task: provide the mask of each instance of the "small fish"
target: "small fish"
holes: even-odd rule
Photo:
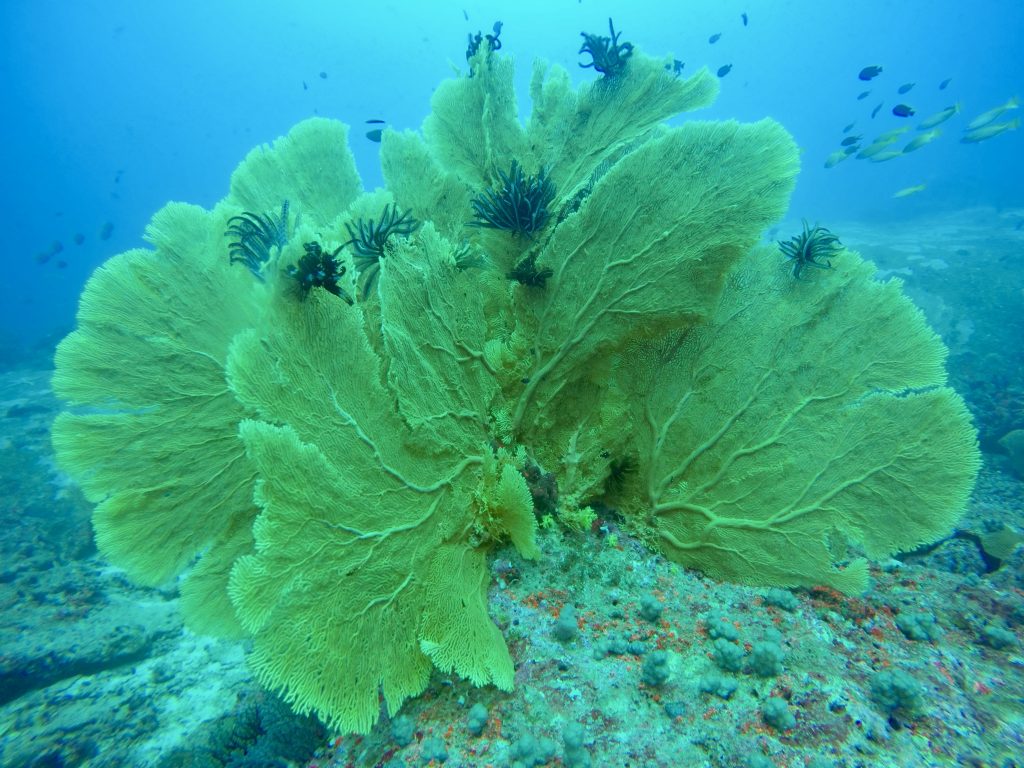
[[[1014,96],[1004,104],[994,108],[980,115],[970,122],[967,127],[967,131],[972,131],[988,124],[992,122],[1008,110],[1018,108],[1019,104],[1019,98]]]
[[[948,78],[944,80],[939,84],[939,90],[945,90],[947,86],[948,86],[952,79],[953,78]]]
[[[306,82],[303,79],[302,84],[304,90],[308,90],[308,86]]]
[[[848,133],[855,125],[855,123],[851,123],[844,127],[842,132],[844,133]]]
[[[915,115],[915,110],[908,105],[902,103],[895,106],[892,110],[892,114],[898,117],[909,117]]]
[[[742,22],[744,27],[748,26],[748,16],[746,12],[742,12],[741,15]]]
[[[869,96],[871,92],[870,90],[861,93],[857,96],[857,100],[863,100]]]
[[[725,77],[730,72],[732,68],[732,64],[724,65],[717,70],[717,77],[721,78]]]
[[[881,152],[872,156],[868,161],[875,163],[888,161],[904,156],[901,150],[892,150],[891,151]]]
[[[51,258],[51,254],[46,252],[39,252],[34,257],[35,262],[40,265],[46,264]]]
[[[851,155],[857,153],[861,148],[859,144],[854,144],[841,149],[846,155]]]
[[[886,150],[896,140],[885,140],[880,138],[875,140],[872,144],[860,151],[857,155],[857,159],[870,159]]]
[[[863,68],[859,73],[858,78],[863,81],[868,81],[881,74],[883,70],[881,66],[873,65]]]
[[[831,168],[838,164],[849,157],[849,154],[842,150],[837,150],[829,155],[826,159],[824,166],[827,169]]]
[[[63,251],[64,247],[60,241],[56,240],[51,243],[50,250],[50,255],[55,255]]]
[[[326,71],[321,71],[318,76],[322,79],[327,79],[328,75]]]
[[[722,34],[720,33],[716,33],[711,35],[708,39],[708,44],[714,44],[721,38]]]
[[[884,103],[885,102],[879,104],[872,110],[871,114],[871,118],[874,119],[882,107]]]
[[[917,130],[926,130],[934,127],[944,122],[960,111],[960,104],[958,103],[934,114],[922,121]]]
[[[365,122],[368,124],[384,124],[386,121],[382,119],[378,119],[374,118],[375,119],[367,119]]]
[[[682,71],[686,63],[674,58],[673,61],[670,63],[665,64],[665,69],[673,72],[674,74],[679,75]]]
[[[893,198],[902,198],[919,193],[925,190],[927,184],[920,184],[902,189],[893,194]]]
[[[382,129],[374,129],[369,131],[365,134],[367,139],[376,143],[380,143],[382,139]]]
[[[114,228],[114,224],[108,221],[101,226],[98,235],[100,240],[104,241],[108,240],[111,236],[113,232]]]
[[[469,17],[467,12],[464,8],[463,10],[464,20],[468,21],[469,19]]]
[[[989,124],[977,129],[967,132],[960,140],[961,143],[977,143],[991,138],[1009,130],[1016,130],[1020,124],[1020,117],[1004,123]]]
[[[891,143],[897,140],[904,133],[909,130],[909,126],[904,125],[881,134],[875,139],[875,142],[886,142]]]
[[[76,233],[73,237],[74,243],[79,246],[83,244],[85,240],[84,234],[80,233]]]
[[[903,149],[904,153],[912,152],[932,142],[941,135],[941,129],[936,128],[919,135],[912,139]]]
[[[912,83],[908,83],[901,85],[898,89],[898,94],[902,95],[907,93],[912,90],[916,83],[910,82]]]
[[[68,263],[64,260],[59,260],[56,264],[57,268],[59,269],[63,269],[67,267]]]
[[[841,146],[846,147],[858,143],[863,137],[859,135],[854,136],[849,136],[845,138],[841,141]]]

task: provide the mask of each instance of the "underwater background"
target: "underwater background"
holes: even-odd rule
[[[1024,81],[1024,59],[1018,51],[1024,8],[1011,0],[989,0],[978,5],[956,2],[647,2],[387,3],[186,3],[3,3],[1,32],[4,107],[1,139],[6,278],[0,286],[0,336],[12,345],[68,330],[80,288],[92,269],[110,254],[139,245],[145,222],[169,199],[209,206],[224,194],[230,172],[252,147],[283,134],[296,122],[315,113],[361,127],[367,119],[382,119],[398,130],[417,127],[427,112],[433,87],[465,63],[466,36],[503,21],[503,49],[517,58],[521,117],[528,115],[529,63],[538,57],[566,66],[578,83],[593,73],[576,65],[580,29],[605,31],[607,19],[650,54],[671,55],[685,63],[684,73],[732,64],[717,101],[698,118],[752,120],[771,115],[787,127],[803,150],[801,176],[791,204],[791,216],[829,225],[841,220],[886,221],[984,205],[1003,211],[1024,205],[1024,159],[1018,132],[970,146],[957,142],[966,121],[1016,94]],[[850,123],[867,140],[890,129],[921,119],[959,101],[963,110],[932,145],[892,163],[847,162],[827,170],[822,166]],[[354,140],[353,149],[367,190],[381,185],[376,143]],[[884,75],[866,84],[856,74],[872,63],[883,65]],[[889,110],[905,99],[918,113],[908,121],[893,116]],[[893,201],[895,191],[924,183],[925,193]],[[65,248],[43,266],[35,261],[58,242]],[[916,86],[903,98],[896,88],[910,81]],[[108,240],[98,239],[106,222],[114,225]],[[881,101],[885,105],[873,121],[869,112]]]
[[[1024,91],[1024,5],[1013,0],[852,2],[785,1],[657,2],[212,2],[7,2],[0,4],[0,208],[5,222],[0,291],[0,552],[0,766],[113,765],[520,765],[907,766],[1024,764],[1024,558],[1018,545],[1024,520],[1024,144],[1013,99]],[[502,54],[514,57],[520,120],[528,118],[530,65],[536,57],[562,65],[577,85],[596,76],[579,64],[580,31],[607,34],[608,20],[646,55],[673,57],[686,78],[704,66],[719,74],[721,92],[712,106],[670,121],[775,118],[799,145],[801,168],[785,219],[764,233],[767,242],[798,234],[802,221],[825,226],[878,267],[880,277],[897,276],[949,348],[950,383],[964,396],[978,429],[984,464],[970,507],[956,533],[939,546],[882,564],[862,601],[814,589],[782,594],[716,582],[652,556],[623,531],[595,530],[592,541],[557,544],[540,567],[502,555],[491,569],[500,590],[491,603],[516,657],[526,653],[538,663],[504,705],[493,695],[477,729],[470,713],[476,689],[457,678],[439,681],[412,705],[411,723],[381,723],[367,739],[331,734],[312,718],[300,718],[250,679],[241,645],[183,631],[173,584],[156,590],[137,588],[96,554],[89,527],[90,506],[53,460],[48,428],[60,406],[49,387],[54,347],[74,326],[79,294],[93,270],[114,254],[141,246],[149,218],[170,200],[213,208],[245,154],[314,114],[344,121],[364,188],[383,186],[378,128],[419,129],[439,82],[466,72],[466,36],[501,25]],[[727,695],[728,680],[702,680],[713,703],[674,692],[622,699],[624,690],[654,690],[660,673],[632,643],[654,642],[651,625],[673,634],[669,650],[713,656],[716,622],[735,626],[750,647],[766,638],[793,657],[792,679]],[[917,669],[915,692],[890,681],[889,696],[917,697],[916,719],[853,713],[842,684],[872,686],[856,665],[868,657],[877,669]],[[919,123],[958,104],[932,142],[882,163],[843,153],[845,138],[862,151],[881,134],[905,127],[893,150],[914,139]],[[753,715],[769,692],[811,690],[819,697],[800,700],[797,728],[767,727]],[[570,592],[593,643],[583,650],[559,616]],[[1002,105],[1008,108],[987,125],[1010,124],[1000,133],[964,142],[969,122]],[[530,723],[560,723],[573,705],[583,730],[531,733]],[[706,616],[700,640],[682,641],[685,616]],[[701,676],[695,668],[674,670],[674,679]],[[857,74],[873,65],[883,71],[867,81]]]

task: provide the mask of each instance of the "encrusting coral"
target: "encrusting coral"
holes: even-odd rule
[[[441,84],[421,132],[383,132],[384,190],[362,192],[342,123],[307,119],[272,145],[254,149],[232,177],[231,192],[212,210],[170,203],[146,230],[152,249],[124,252],[97,269],[82,295],[77,328],[58,348],[54,388],[70,404],[52,430],[58,460],[96,504],[94,523],[100,551],[142,583],[158,584],[182,572],[182,609],[195,629],[251,637],[253,670],[302,712],[314,711],[333,728],[365,732],[378,720],[380,692],[390,713],[425,689],[432,668],[507,689],[513,682],[513,659],[487,611],[488,551],[507,540],[528,560],[542,556],[529,477],[545,477],[554,518],[579,519],[592,499],[615,505],[635,531],[664,555],[717,577],[770,585],[828,584],[851,592],[866,587],[866,562],[946,535],[966,501],[978,464],[974,434],[963,401],[944,385],[944,347],[894,281],[877,282],[868,263],[850,251],[813,281],[793,281],[760,234],[784,214],[797,170],[797,147],[778,123],[690,122],[669,129],[664,120],[711,103],[719,85],[705,69],[686,80],[630,47],[611,87],[601,80],[574,90],[564,69],[535,66],[530,120],[518,122],[511,60],[483,46],[471,61],[473,75]],[[528,238],[470,224],[495,168],[544,169],[538,194],[550,216],[514,221]],[[284,240],[274,219],[243,212],[275,210],[283,199],[297,213]],[[229,258],[223,237],[229,229],[237,236]]]

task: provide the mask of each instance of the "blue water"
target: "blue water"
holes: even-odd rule
[[[1,145],[4,279],[0,283],[0,346],[44,344],[71,328],[78,294],[91,271],[115,252],[143,245],[141,236],[152,213],[171,199],[211,206],[227,192],[230,173],[251,148],[285,133],[294,123],[316,113],[352,124],[354,151],[367,189],[381,184],[376,144],[363,138],[364,120],[380,117],[397,129],[418,128],[437,82],[465,68],[466,35],[503,20],[503,51],[516,57],[523,119],[529,111],[526,89],[532,60],[539,56],[566,67],[577,81],[595,76],[578,65],[579,31],[604,31],[610,14],[626,39],[651,55],[670,54],[685,62],[684,74],[732,63],[715,106],[685,118],[754,120],[769,115],[784,123],[803,149],[803,168],[789,214],[823,223],[888,221],[979,206],[1005,209],[1024,205],[1024,131],[1011,132],[974,146],[958,143],[959,132],[972,117],[1024,91],[1024,60],[1018,45],[1024,29],[1024,5],[1017,0],[852,2],[810,0],[615,2],[556,0],[505,2],[213,2],[67,2],[11,0],[0,4]],[[888,112],[900,99],[919,111],[911,124],[959,100],[963,109],[934,144],[889,164],[848,161],[828,171],[821,166],[851,121],[867,139],[905,122]],[[867,85],[856,78],[862,66],[882,64],[884,74]],[[926,193],[893,201],[893,191],[926,182]],[[35,258],[60,240],[64,250],[42,265]],[[114,224],[108,241],[97,236],[105,221]],[[917,86],[900,98],[896,88],[907,81]],[[868,113],[881,100],[886,104],[874,121]],[[871,88],[872,96],[857,102],[857,93]],[[937,83],[953,78],[945,92]]]

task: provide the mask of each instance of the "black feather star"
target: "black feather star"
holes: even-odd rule
[[[409,236],[415,232],[420,223],[411,216],[411,208],[400,215],[397,206],[386,205],[378,221],[358,219],[355,227],[346,222],[345,226],[350,238],[344,245],[353,247],[353,264],[363,281],[362,298],[367,298],[380,268],[380,259],[386,255],[386,248],[389,238],[393,236]]]
[[[799,280],[804,269],[808,267],[813,267],[819,269],[831,269],[831,258],[841,251],[843,247],[838,237],[824,227],[816,226],[809,228],[807,222],[803,220],[803,232],[786,241],[779,241],[778,245],[781,251],[786,258],[793,262],[792,275]]]
[[[633,51],[634,46],[630,42],[619,43],[618,39],[621,34],[614,31],[612,19],[609,17],[609,37],[584,32],[580,35],[585,39],[579,53],[591,55],[592,61],[588,63],[581,63],[579,67],[588,68],[592,67],[597,71],[602,73],[606,79],[614,78],[624,72],[627,62]]]
[[[353,300],[339,283],[347,268],[336,260],[344,245],[331,252],[325,251],[319,242],[303,243],[304,254],[297,263],[288,267],[284,272],[296,281],[299,297],[305,299],[313,287],[319,287],[340,298],[350,305],[354,304]]]
[[[262,267],[271,258],[271,250],[276,247],[279,251],[288,243],[288,223],[289,203],[286,199],[282,204],[280,213],[276,218],[269,214],[256,214],[248,211],[229,219],[225,236],[235,238],[234,242],[229,243],[229,253],[230,263],[242,263],[257,277],[262,279]]]
[[[543,169],[535,176],[526,176],[517,161],[513,161],[509,173],[498,171],[500,186],[479,194],[470,202],[476,217],[469,226],[506,230],[516,235],[532,235],[542,229],[550,218],[549,207],[555,195],[555,187]]]

